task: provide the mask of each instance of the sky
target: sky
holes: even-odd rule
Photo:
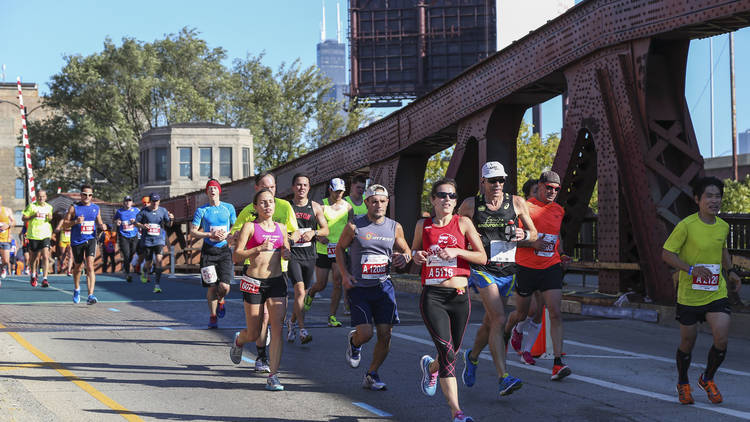
[[[101,51],[106,36],[118,44],[124,36],[150,42],[186,27],[196,28],[211,47],[223,47],[228,53],[227,66],[236,58],[265,53],[264,63],[276,69],[283,63],[289,63],[299,58],[304,67],[316,64],[316,44],[320,41],[321,1],[326,3],[327,38],[336,38],[336,0],[321,0],[225,1],[218,3],[190,0],[175,1],[169,0],[156,1],[130,0],[125,3],[95,0],[27,0],[23,2],[0,1],[4,21],[0,29],[0,64],[6,64],[6,82],[14,82],[19,75],[24,82],[38,83],[42,94],[49,93],[48,84],[52,75],[59,73],[65,63],[64,55],[89,55]],[[691,41],[685,94],[701,152],[707,158],[710,154],[709,39]],[[721,35],[713,38],[715,155],[731,155],[731,125],[729,84],[728,35]],[[750,30],[746,28],[735,33],[735,64],[738,132],[750,130]],[[559,97],[542,104],[542,129],[545,134],[559,132],[562,122],[562,108]],[[343,31],[347,28],[346,0],[340,0]],[[394,109],[381,109],[379,113],[386,114]],[[531,121],[530,111],[526,116],[527,121]]]

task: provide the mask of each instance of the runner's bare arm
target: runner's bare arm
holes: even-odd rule
[[[519,234],[517,231],[517,238],[520,242],[521,240],[534,242],[538,236],[537,230],[530,216],[527,204],[525,199],[519,196],[513,195],[514,206],[517,216],[522,222],[527,233],[521,234],[519,239]]]
[[[344,228],[338,242],[335,250],[336,262],[342,277],[342,284],[347,290],[353,287],[354,280],[346,267],[346,250],[353,241],[355,232],[355,225],[349,222]]]
[[[466,262],[477,264],[485,264],[487,261],[487,256],[485,251],[479,234],[474,226],[473,222],[467,217],[461,217],[459,221],[459,226],[471,246],[472,250],[464,249],[458,249],[458,253],[455,255],[462,257]],[[449,248],[453,250],[458,248]]]
[[[248,250],[246,247],[248,241],[254,233],[254,225],[252,222],[244,223],[240,232],[238,244],[233,255],[234,262],[238,263],[242,263],[251,256],[257,255],[260,252],[262,245],[257,246]]]
[[[411,260],[411,252],[407,242],[405,238],[404,232],[401,224],[397,223],[396,225],[395,236],[394,248],[400,252],[393,254],[392,262],[395,267],[400,268],[404,268]]]
[[[75,218],[75,210],[74,206],[71,205],[65,217],[61,226],[62,229],[65,230],[70,229],[70,228],[78,223]]]
[[[472,196],[465,199],[461,204],[458,210],[458,214],[462,216],[468,217],[469,219],[473,219],[473,213],[475,205],[475,197]]]
[[[325,237],[330,233],[328,225],[324,215],[323,208],[321,205],[313,201],[313,208],[319,227],[315,236],[321,236]]]
[[[704,267],[700,266],[696,266],[692,267],[681,259],[676,253],[663,249],[662,255],[662,259],[669,265],[686,273],[696,276],[700,278],[704,278],[709,279],[712,275],[710,270]]]
[[[427,258],[427,252],[421,249],[423,242],[422,236],[424,224],[425,219],[421,219],[416,223],[415,231],[412,244],[413,258],[415,264],[420,266],[426,262]]]
[[[106,231],[107,228],[103,221],[101,217],[101,212],[100,210],[97,214],[96,218],[96,222],[102,231]]]

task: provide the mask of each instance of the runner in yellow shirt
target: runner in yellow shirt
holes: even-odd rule
[[[50,253],[50,241],[52,233],[52,227],[50,223],[52,219],[53,207],[46,202],[47,194],[45,190],[39,190],[37,193],[37,198],[36,202],[30,203],[23,212],[23,221],[28,223],[28,227],[26,236],[29,240],[30,260],[29,264],[30,272],[30,283],[32,287],[36,287],[38,274],[37,270],[40,258],[43,272],[43,276],[42,287],[49,287],[48,276]]]
[[[10,208],[2,206],[2,196],[0,196],[0,255],[2,258],[2,269],[1,278],[6,279],[8,272],[13,273],[13,269],[9,269],[10,263],[10,253],[12,245],[11,244],[10,233],[11,229],[15,224],[13,217],[13,213]]]

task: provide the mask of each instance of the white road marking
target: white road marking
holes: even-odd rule
[[[115,308],[109,308],[107,309],[113,312],[119,312],[121,311]]]
[[[392,417],[393,415],[362,402],[353,402],[352,404],[368,411],[378,416],[383,417]]]

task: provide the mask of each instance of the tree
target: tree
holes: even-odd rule
[[[725,184],[721,209],[721,213],[750,213],[750,178],[746,178],[742,181],[736,181],[729,179],[724,179],[724,184]]]
[[[432,210],[432,205],[430,201],[430,194],[433,183],[445,176],[450,162],[450,159],[455,149],[455,145],[435,154],[428,160],[425,173],[425,177],[423,187],[423,191],[421,197],[421,211],[430,213]]]

